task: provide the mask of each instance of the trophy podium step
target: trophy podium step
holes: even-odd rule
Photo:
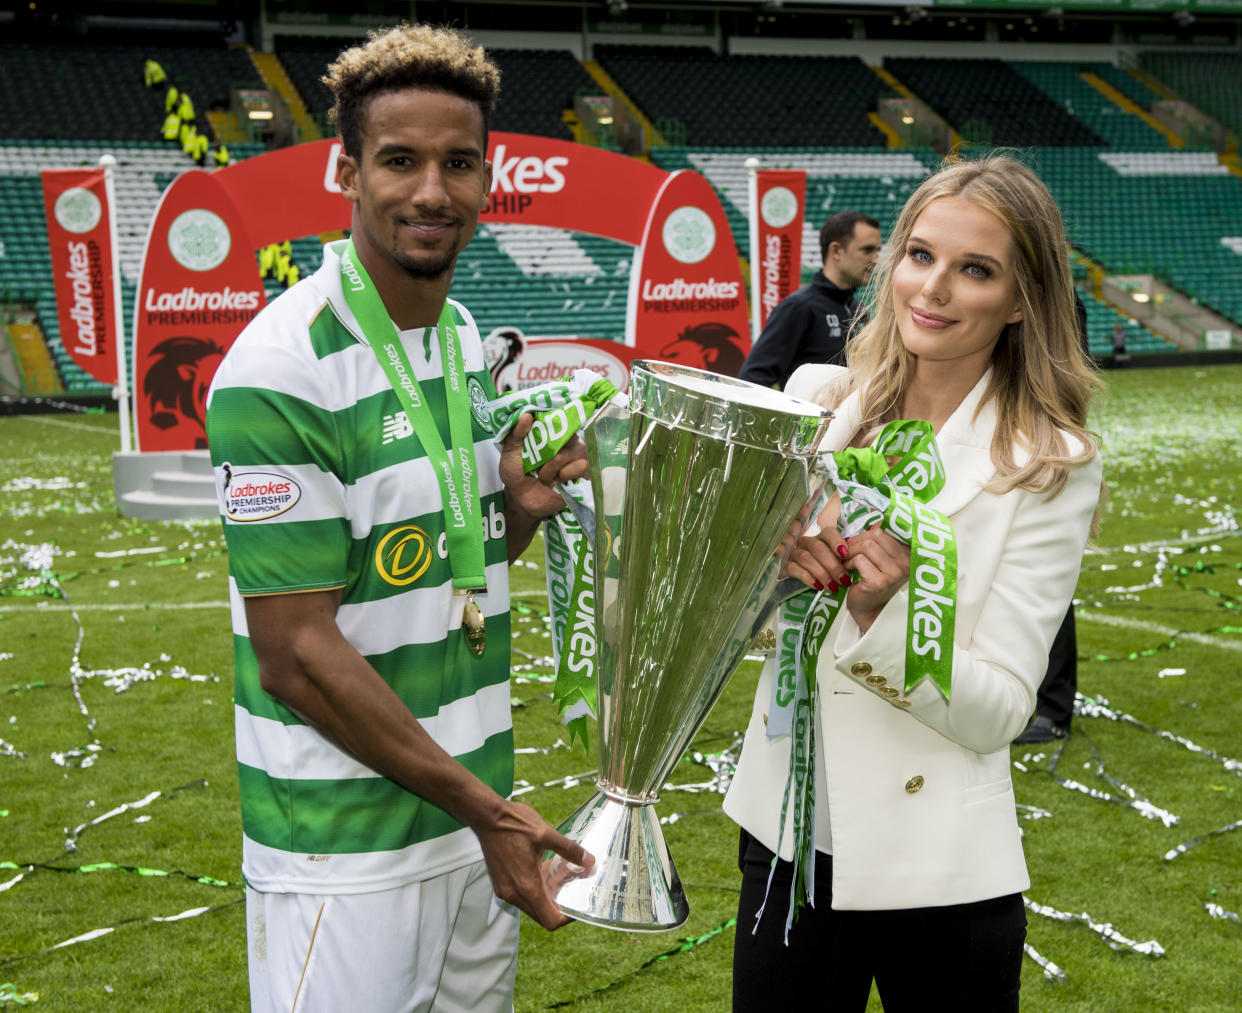
[[[685,923],[690,909],[652,804],[622,803],[599,792],[558,827],[559,832],[578,843],[595,857],[595,865],[584,875],[565,882],[553,898],[562,912],[577,920],[616,930],[656,932],[671,930]]]

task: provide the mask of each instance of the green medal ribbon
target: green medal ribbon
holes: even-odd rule
[[[906,694],[927,677],[950,699],[956,591],[956,543],[951,523],[939,512],[925,505],[944,487],[945,476],[931,425],[923,420],[902,420],[887,424],[869,448],[850,448],[822,458],[842,499],[837,526],[844,538],[854,536],[878,520],[884,530],[911,547],[904,686]],[[814,897],[814,711],[817,662],[823,644],[845,601],[848,587],[832,592],[804,591],[783,603],[778,623],[777,666],[767,724],[768,739],[792,734],[790,766],[783,798],[778,841],[782,840],[792,805],[794,839],[793,876],[785,939],[799,909]],[[899,458],[890,468],[888,457]]]
[[[440,487],[453,585],[455,589],[486,591],[485,561],[481,503],[471,421],[471,406],[466,384],[465,363],[452,310],[446,301],[436,328],[439,335],[451,447],[447,450],[396,329],[350,238],[341,256],[341,279],[345,300],[372,348],[434,470]]]

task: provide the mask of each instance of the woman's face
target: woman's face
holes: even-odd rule
[[[917,217],[905,250],[893,273],[893,297],[898,329],[904,345],[922,364],[936,362],[955,365],[983,375],[1004,325],[1021,320],[1022,312],[1018,300],[1014,243],[1007,227],[995,214],[980,206],[949,196],[931,201]]]

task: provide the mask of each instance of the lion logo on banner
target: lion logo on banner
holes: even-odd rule
[[[664,360],[733,377],[738,375],[745,359],[740,337],[733,328],[719,322],[709,322],[688,327],[675,339],[660,350],[660,356]]]
[[[193,434],[195,449],[205,449],[207,445],[205,429],[206,397],[212,379],[225,352],[216,342],[192,337],[174,337],[161,342],[152,350],[152,361],[143,380],[143,394],[148,398],[151,425],[165,431],[181,427]]]
[[[482,341],[485,364],[492,377],[498,393],[502,394],[517,388],[516,377],[508,375],[517,371],[513,368],[525,349],[525,340],[521,331],[513,327],[498,327],[491,331]]]

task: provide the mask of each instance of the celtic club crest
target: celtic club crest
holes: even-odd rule
[[[72,233],[79,234],[90,232],[99,224],[102,216],[102,205],[98,197],[86,188],[74,187],[64,191],[56,200],[53,209],[55,219],[61,227]]]
[[[175,260],[186,269],[202,272],[212,270],[224,262],[230,250],[231,238],[229,228],[220,216],[206,209],[191,209],[177,216],[169,227],[168,246]]]
[[[794,220],[798,212],[798,200],[792,191],[786,187],[778,186],[770,189],[765,193],[760,203],[760,209],[763,220],[770,228],[783,228]]]
[[[698,207],[688,205],[676,209],[669,214],[664,223],[661,236],[668,254],[681,263],[692,264],[702,261],[712,252],[716,239],[715,227],[709,215]]]

